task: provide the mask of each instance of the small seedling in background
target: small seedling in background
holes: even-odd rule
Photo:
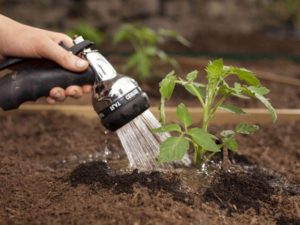
[[[154,60],[158,58],[164,63],[169,63],[174,67],[178,66],[176,60],[172,58],[164,51],[159,48],[158,45],[172,39],[177,41],[183,45],[188,46],[189,42],[183,37],[176,32],[171,30],[161,29],[155,31],[148,27],[144,26],[138,26],[130,24],[122,26],[115,34],[113,40],[115,44],[123,42],[129,42],[134,50],[134,53],[130,55],[126,65],[124,67],[125,72],[132,68],[137,74],[139,80],[143,80],[149,78],[151,74],[151,70],[152,66]]]
[[[224,168],[228,163],[228,150],[237,151],[237,143],[235,137],[236,134],[252,134],[258,130],[258,126],[245,123],[240,123],[232,130],[224,130],[219,133],[221,144],[216,144],[217,137],[209,132],[209,125],[215,114],[219,108],[241,115],[246,113],[242,109],[230,104],[225,104],[228,98],[233,96],[245,99],[258,99],[265,105],[271,114],[273,123],[277,118],[276,112],[265,96],[269,91],[266,87],[261,86],[260,82],[252,72],[243,68],[231,66],[224,66],[222,58],[209,63],[206,68],[207,76],[207,84],[196,82],[198,75],[198,71],[189,72],[185,79],[179,77],[173,72],[167,74],[160,84],[161,101],[160,110],[162,127],[153,130],[156,132],[173,132],[174,135],[168,138],[161,144],[160,149],[159,162],[163,163],[165,162],[181,160],[192,145],[194,156],[193,160],[196,165],[200,165],[208,160],[215,154],[223,149],[224,163]],[[181,85],[192,95],[198,100],[203,111],[200,127],[192,127],[193,123],[192,118],[187,107],[182,103],[177,106],[176,115],[180,123],[165,124],[165,101],[171,98],[176,85]],[[225,80],[231,76],[235,76],[238,81],[232,86]]]
[[[101,44],[104,40],[104,35],[103,33],[87,23],[83,22],[80,22],[76,27],[71,30],[67,31],[67,34],[71,37],[73,38],[76,35],[81,36],[85,39],[92,41],[97,45]]]

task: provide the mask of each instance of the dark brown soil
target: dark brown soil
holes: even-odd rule
[[[300,143],[298,138],[300,130],[300,122],[262,127],[259,133],[251,137],[240,137],[240,155],[231,155],[233,165],[228,172],[216,170],[208,176],[193,169],[179,169],[173,172],[141,172],[115,169],[126,165],[126,158],[114,133],[108,135],[109,142],[108,151],[103,131],[98,121],[88,121],[81,118],[54,113],[8,113],[0,116],[0,224],[194,224],[300,224],[300,197],[299,193],[300,175],[299,153]]]

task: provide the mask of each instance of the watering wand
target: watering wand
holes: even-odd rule
[[[57,87],[65,88],[71,85],[80,85],[89,84],[93,85],[93,91],[92,102],[94,109],[99,116],[102,123],[108,130],[115,131],[132,120],[149,108],[149,101],[147,96],[138,85],[136,81],[130,77],[119,75],[109,62],[98,51],[91,48],[93,44],[91,41],[85,40],[81,37],[74,38],[74,46],[69,49],[72,53],[80,56],[86,59],[89,63],[89,67],[85,72],[79,73],[68,71],[51,61],[44,59],[9,58],[0,64],[0,70],[4,69],[8,69],[4,76],[0,77],[0,108],[6,110],[17,109],[20,105],[26,101],[34,101],[43,96],[47,96],[52,88]]]

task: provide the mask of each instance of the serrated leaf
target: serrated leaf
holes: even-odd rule
[[[197,78],[198,74],[198,72],[199,71],[195,70],[191,72],[186,75],[186,79],[189,81],[193,81]]]
[[[232,130],[224,130],[220,133],[221,135],[221,136],[225,137],[229,137],[234,135],[236,133]]]
[[[211,74],[212,76],[217,75],[221,76],[224,72],[224,64],[222,59],[216,59],[218,60],[210,61],[207,67],[206,66],[206,71],[210,77]]]
[[[247,113],[240,108],[230,104],[226,104],[224,103],[219,106],[220,108],[229,112],[235,113],[241,115],[243,115]]]
[[[271,104],[268,100],[268,99],[263,96],[262,94],[267,92],[265,91],[269,89],[264,88],[254,87],[255,86],[251,86],[247,88],[256,98],[264,104],[271,114],[272,118],[272,122],[274,123],[277,119],[277,114],[275,110]]]
[[[161,81],[159,85],[160,87],[159,91],[160,91],[161,96],[168,100],[170,99],[173,93],[175,87],[175,83],[176,79],[175,73],[176,72],[172,71],[168,74],[167,74],[165,78]]]
[[[205,99],[205,93],[206,91],[205,86],[199,83],[194,82],[190,83],[191,82],[187,82],[183,84],[185,89],[191,94],[195,96],[201,96],[202,99]]]
[[[233,138],[235,137],[230,137],[232,138],[225,138],[222,140],[224,145],[230,150],[232,151],[236,151],[238,146],[238,145],[235,139]]]
[[[203,148],[208,151],[215,152],[219,152],[220,150],[220,149],[213,139],[209,133],[200,128],[193,128],[188,131],[188,135],[190,135],[193,141]]]
[[[252,134],[259,130],[259,126],[251,124],[248,124],[243,122],[236,125],[235,130],[237,133],[244,134]]]
[[[252,85],[256,86],[260,84],[260,82],[256,77],[254,73],[248,70],[243,68],[231,67],[230,70],[230,72],[237,75],[240,80],[244,80],[246,82],[250,85]]]
[[[176,109],[176,115],[180,122],[184,124],[185,127],[187,127],[191,125],[192,123],[192,118],[186,106],[182,103],[178,105]]]
[[[161,133],[166,132],[173,132],[171,131],[181,132],[181,129],[179,125],[177,124],[166,124],[168,125],[164,125],[158,128],[152,129],[153,132]]]
[[[160,146],[160,153],[158,159],[160,163],[162,163],[172,161],[181,160],[186,153],[189,148],[189,142],[183,137],[170,137],[164,141]]]
[[[264,95],[268,94],[270,91],[269,89],[263,86],[255,87],[257,86],[250,86],[249,88],[251,91],[263,96]]]

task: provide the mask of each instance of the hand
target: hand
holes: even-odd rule
[[[40,29],[32,27],[19,23],[0,14],[0,60],[1,60],[9,56],[36,58],[46,58],[56,62],[63,67],[71,71],[78,72],[86,70],[88,66],[88,62],[67,51],[58,44],[62,41],[67,48],[72,47],[73,43],[71,38],[64,34]],[[46,101],[50,104],[53,104],[57,101],[64,101],[66,97],[71,96],[69,97],[77,98],[81,97],[83,93],[87,93],[91,91],[91,85],[84,85],[83,87],[77,86],[68,86],[65,90],[59,87],[52,88]]]

